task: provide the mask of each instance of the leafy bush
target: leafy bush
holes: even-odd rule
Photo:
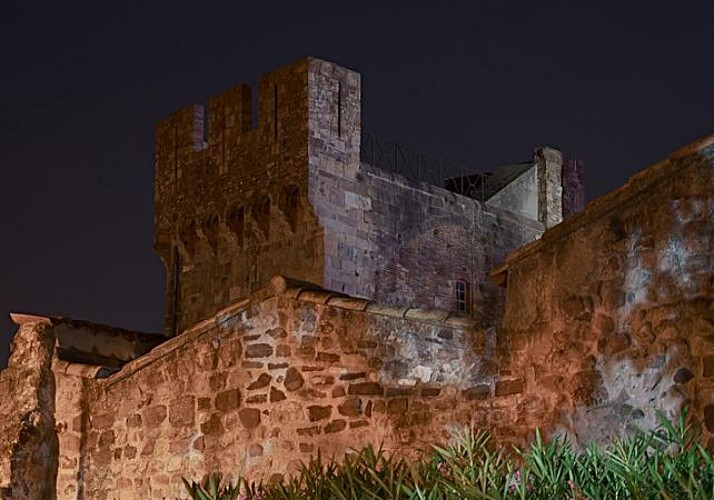
[[[333,499],[337,500],[390,499],[410,500],[513,499],[599,500],[612,499],[678,499],[702,500],[714,498],[714,458],[701,444],[700,427],[690,424],[684,412],[675,423],[662,419],[659,429],[615,441],[605,448],[589,445],[580,451],[561,441],[544,442],[537,431],[534,444],[525,449],[497,447],[485,431],[454,433],[446,447],[436,447],[428,460],[410,462],[369,446],[354,454],[347,454],[342,463],[323,460],[319,453],[314,461],[303,465],[297,475],[280,483],[267,485],[253,483],[241,477],[236,483],[221,486],[219,475],[211,475],[201,484],[183,480],[193,500],[296,500]]]

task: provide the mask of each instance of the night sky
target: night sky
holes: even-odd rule
[[[145,331],[162,331],[163,267],[152,251],[153,127],[162,117],[191,102],[205,102],[210,96],[238,82],[256,83],[258,75],[309,55],[327,59],[362,73],[364,130],[411,145],[428,153],[480,169],[531,158],[533,147],[550,144],[586,161],[589,200],[622,184],[629,175],[664,157],[678,147],[714,131],[714,2],[659,1],[631,2],[515,2],[463,2],[464,8],[385,2],[378,9],[365,2],[310,3],[311,7],[287,7],[267,2],[235,2],[220,8],[203,1],[189,4],[148,2],[134,9],[123,2],[96,2],[77,8],[73,2],[33,3],[5,2],[0,16],[0,169],[0,366],[4,365],[13,325],[7,316],[11,310],[68,316]]]

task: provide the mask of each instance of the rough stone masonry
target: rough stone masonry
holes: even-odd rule
[[[369,442],[411,457],[420,456],[455,427],[489,428],[501,442],[526,442],[538,426],[547,436],[562,435],[579,445],[655,424],[657,410],[673,417],[684,404],[705,424],[706,440],[714,436],[714,136],[688,145],[577,213],[582,203],[581,164],[550,148],[537,148],[532,161],[500,168],[481,179],[480,196],[386,172],[360,155],[359,74],[323,61],[307,59],[260,78],[257,128],[253,130],[249,87],[238,86],[209,101],[208,138],[203,138],[203,111],[192,105],[166,119],[157,127],[156,248],[168,268],[165,334],[143,334],[66,318],[13,313],[17,327],[8,368],[0,373],[0,388],[7,416],[0,421],[0,489],[4,498],[128,499],[133,498],[186,498],[180,477],[198,478],[213,471],[271,481],[287,476],[317,453],[338,457]]]

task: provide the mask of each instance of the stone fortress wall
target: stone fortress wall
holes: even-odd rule
[[[450,218],[463,221],[476,214],[506,228],[486,235],[507,240],[509,231],[549,226],[541,238],[509,254],[502,262],[488,260],[492,289],[505,296],[505,309],[499,314],[499,300],[491,300],[492,316],[465,316],[443,302],[438,310],[401,304],[388,286],[374,279],[376,301],[327,287],[349,273],[350,252],[339,262],[321,263],[313,283],[277,276],[172,338],[135,333],[63,318],[13,315],[18,327],[8,368],[0,373],[7,418],[0,420],[0,490],[4,498],[185,498],[180,477],[198,478],[212,471],[275,480],[293,472],[298,462],[316,455],[336,456],[369,443],[413,457],[427,452],[431,444],[445,439],[451,427],[489,428],[501,442],[524,442],[540,427],[547,437],[562,434],[577,444],[654,425],[657,410],[673,417],[685,403],[705,424],[706,440],[714,434],[714,136],[690,145],[632,178],[624,187],[591,203],[585,210],[556,225],[548,220],[558,209],[545,194],[559,185],[540,182],[558,153],[548,149],[537,151],[527,190],[535,199],[521,205],[521,215],[438,188],[419,185],[362,163],[353,177],[342,171],[322,183],[318,170],[338,167],[311,153],[307,173],[316,178],[304,187],[313,219],[324,253],[331,258],[381,234],[375,224],[366,226],[371,233],[342,233],[352,220],[377,221],[376,198],[394,196],[392,184],[399,184],[417,200],[453,201]],[[435,234],[425,214],[425,229],[403,237],[396,262],[410,262],[425,234]],[[564,173],[579,166],[561,159],[561,186],[578,179]],[[330,222],[323,217],[331,204],[345,203]],[[542,221],[532,221],[525,215],[536,206]],[[371,268],[387,274],[388,258]],[[199,227],[197,246],[210,241]],[[281,221],[271,207],[271,227]],[[360,284],[353,278],[344,288]]]

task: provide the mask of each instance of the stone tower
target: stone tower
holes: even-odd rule
[[[241,84],[209,99],[207,115],[202,105],[191,105],[164,119],[157,127],[155,190],[155,249],[167,269],[165,316],[165,332],[173,335],[209,316],[238,298],[246,296],[263,286],[271,276],[278,273],[319,284],[324,282],[324,231],[309,200],[309,163],[324,163],[343,174],[347,164],[356,172],[359,162],[360,118],[360,80],[358,74],[330,63],[309,58],[260,77],[258,85],[257,128],[252,128],[252,88]],[[204,123],[207,119],[207,133],[204,138]]]

